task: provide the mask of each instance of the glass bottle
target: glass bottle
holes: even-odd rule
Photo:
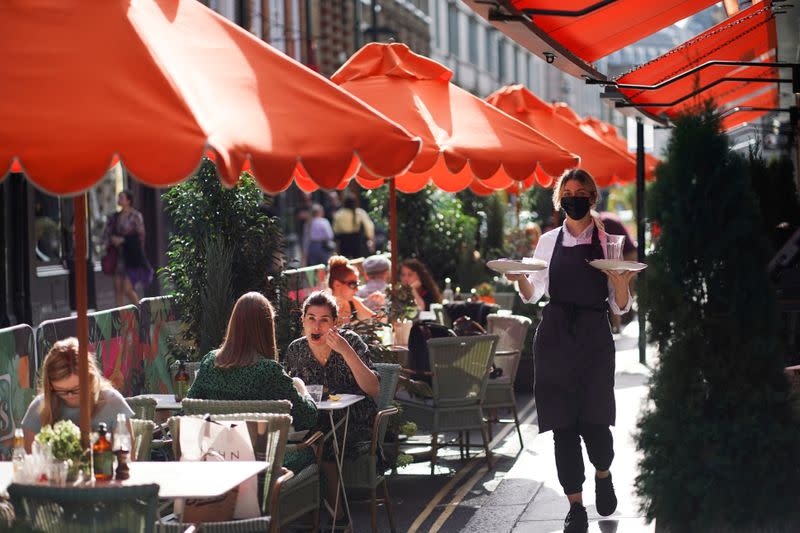
[[[26,453],[24,443],[24,433],[22,428],[16,428],[14,432],[12,457],[14,478],[17,478],[24,468]]]
[[[448,303],[454,301],[454,293],[451,286],[451,280],[449,277],[445,279],[445,288],[442,294],[443,303]]]
[[[111,444],[107,437],[108,430],[106,423],[99,423],[97,433],[98,437],[92,448],[93,453],[94,473],[95,479],[99,481],[107,481],[113,479],[114,456],[111,448]]]
[[[189,375],[185,366],[185,361],[181,359],[178,364],[179,365],[174,378],[174,392],[175,400],[179,402],[185,397],[189,387]]]
[[[117,417],[112,440],[112,450],[117,459],[117,467],[114,479],[123,480],[130,478],[128,462],[132,440],[131,435],[128,429],[128,422],[125,413],[118,413]]]

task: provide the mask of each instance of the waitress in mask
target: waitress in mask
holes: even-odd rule
[[[546,294],[550,297],[534,340],[535,374],[535,395],[540,433],[553,430],[555,457],[559,480],[570,504],[563,528],[566,533],[585,532],[588,528],[588,516],[582,501],[582,486],[585,479],[581,445],[582,438],[595,471],[596,509],[601,516],[609,516],[616,510],[617,502],[609,469],[614,455],[612,435],[609,426],[615,423],[614,377],[615,371],[615,347],[607,315],[607,304],[616,315],[626,312],[631,306],[629,286],[635,272],[600,271],[589,265],[589,261],[605,258],[606,234],[599,219],[593,217],[591,211],[598,199],[598,188],[592,176],[583,169],[571,169],[562,175],[554,188],[553,203],[556,209],[562,208],[567,215],[562,226],[546,233],[540,238],[533,257],[546,261],[549,268],[528,274],[505,274],[509,280],[516,282],[523,302],[534,303]]]

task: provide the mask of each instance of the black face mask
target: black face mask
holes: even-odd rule
[[[572,196],[566,196],[561,199],[561,206],[569,218],[576,220],[582,220],[590,210],[590,202],[588,197]]]

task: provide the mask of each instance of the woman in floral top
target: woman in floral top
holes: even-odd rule
[[[292,404],[292,424],[296,430],[307,430],[317,424],[317,410],[302,381],[289,377],[277,361],[277,352],[273,309],[269,301],[259,292],[250,292],[240,297],[235,305],[228,325],[225,339],[220,349],[208,353],[203,359],[196,378],[186,396],[193,398],[220,400],[289,400]]]
[[[368,346],[354,331],[336,329],[337,307],[336,301],[325,292],[319,291],[310,295],[303,304],[302,318],[305,336],[295,340],[288,347],[285,354],[285,365],[290,374],[300,377],[305,383],[326,385],[331,394],[359,394],[367,397],[351,406],[344,452],[345,457],[352,458],[368,452],[373,424],[377,408],[373,398],[379,393],[379,381],[369,357]],[[331,439],[327,439],[325,446],[325,473],[330,482],[326,484],[329,501],[333,501],[338,480]],[[327,413],[319,413],[318,429],[328,432],[330,424]],[[344,415],[344,410],[338,410],[333,412],[335,423]],[[339,429],[339,442],[342,443],[343,425]]]

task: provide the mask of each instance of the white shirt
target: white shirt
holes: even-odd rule
[[[543,234],[537,244],[533,257],[544,261],[550,264],[559,232],[563,230],[562,246],[571,247],[578,245],[590,244],[592,240],[592,235],[595,225],[590,223],[579,236],[575,237],[567,230],[566,220],[561,227],[549,231]],[[549,297],[549,267],[542,270],[531,272],[527,276],[533,287],[533,292],[531,298],[526,300],[520,292],[520,296],[524,303],[534,303],[538,301],[545,295]],[[609,279],[608,284],[609,295],[608,300],[612,313],[619,315],[626,313],[631,307],[631,298],[629,292],[627,303],[623,309],[619,308],[616,302],[614,287]],[[603,253],[605,258],[606,232],[598,229],[598,235]]]

